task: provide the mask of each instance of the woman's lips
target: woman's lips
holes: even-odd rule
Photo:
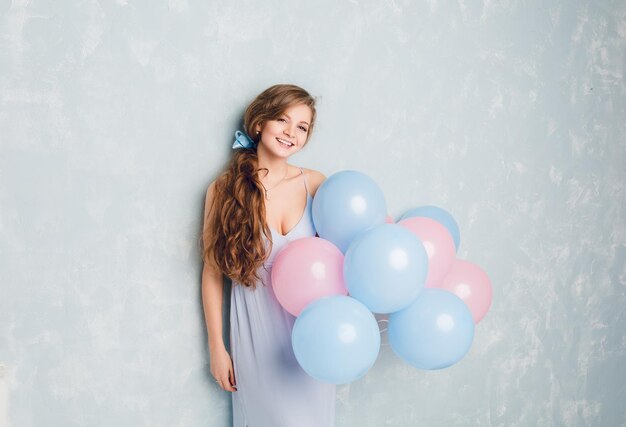
[[[283,146],[287,148],[291,148],[294,144],[288,141],[284,140],[280,138],[276,138],[279,143]],[[292,145],[289,145],[290,144]]]

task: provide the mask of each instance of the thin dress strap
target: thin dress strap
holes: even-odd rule
[[[307,197],[309,194],[309,192],[308,187],[306,181],[306,177],[304,173],[302,168],[300,168],[302,176],[303,176],[305,188],[307,192]]]

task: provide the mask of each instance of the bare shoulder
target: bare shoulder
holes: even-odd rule
[[[216,182],[214,179],[209,185],[206,192],[206,196],[205,203],[207,203],[211,202],[214,194]]]
[[[213,202],[215,191],[216,181],[212,181],[209,185],[206,192],[205,199],[204,211],[205,213],[205,220],[206,220],[209,214],[212,209]]]
[[[307,181],[309,185],[309,190],[312,196],[314,196],[317,190],[323,181],[327,178],[322,172],[312,169],[303,168],[306,175]]]

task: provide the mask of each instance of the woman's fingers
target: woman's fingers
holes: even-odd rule
[[[225,385],[224,389],[232,392],[237,391],[236,386],[236,384],[234,380],[234,375],[231,367],[228,372],[228,376],[223,383]]]
[[[228,379],[225,379],[220,381],[220,384],[224,390],[232,392],[237,391],[236,388],[233,387]]]
[[[211,360],[211,372],[215,379],[217,384],[223,389],[227,391],[233,392],[237,391],[236,379],[235,378],[232,360],[226,352],[220,353],[215,354],[215,358]]]
[[[229,377],[217,379],[216,381],[219,386],[226,391],[228,391],[232,392],[237,391],[236,386],[236,385],[233,381],[229,380],[229,378],[233,378],[234,379],[231,372],[228,373]]]
[[[231,382],[232,385],[236,387],[236,380],[234,372],[234,369],[231,367],[229,371],[229,375]]]

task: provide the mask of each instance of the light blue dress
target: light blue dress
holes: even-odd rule
[[[242,286],[234,280],[231,293],[230,328],[231,352],[238,391],[232,393],[233,427],[334,427],[336,386],[310,377],[299,365],[292,350],[291,335],[295,317],[283,309],[273,293],[271,282],[271,267],[276,254],[291,241],[299,238],[315,236],[316,232],[312,219],[312,197],[309,193],[304,172],[300,169],[307,195],[307,202],[303,215],[297,224],[284,236],[272,229],[273,248],[265,264],[267,271],[261,266],[258,270],[263,282],[257,284],[256,290]],[[265,238],[266,246],[270,243]]]

